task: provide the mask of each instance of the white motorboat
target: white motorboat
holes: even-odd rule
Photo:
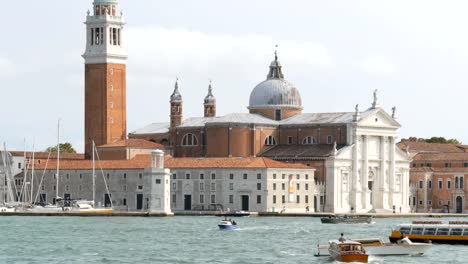
[[[379,256],[392,255],[422,255],[433,245],[429,243],[413,243],[407,237],[401,239],[396,243],[391,243],[385,242],[381,239],[377,238],[361,239],[352,239],[352,241],[360,242],[361,244],[369,255]],[[329,244],[323,244],[321,245],[317,245],[317,251],[315,256],[329,256],[329,250],[328,252]]]

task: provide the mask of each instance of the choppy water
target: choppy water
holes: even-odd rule
[[[376,219],[376,224],[328,225],[321,224],[319,218],[299,217],[252,217],[236,219],[242,229],[234,231],[219,231],[217,225],[219,218],[213,216],[185,217],[177,217],[164,218],[114,217],[0,217],[0,263],[157,263],[283,263],[334,263],[327,257],[318,258],[313,256],[318,239],[323,243],[330,239],[338,238],[340,233],[344,232],[346,237],[381,237],[387,239],[393,224],[412,221],[409,219],[396,218],[384,219]],[[468,263],[468,246],[434,245],[426,255],[417,257],[370,257],[371,263]]]

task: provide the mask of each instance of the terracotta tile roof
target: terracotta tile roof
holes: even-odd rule
[[[463,148],[462,150],[458,145],[451,144],[429,143],[425,142],[407,141],[403,141],[398,143],[397,142],[397,146],[404,151],[406,151],[407,147],[409,147],[409,151],[412,152],[463,152]]]
[[[101,169],[140,169],[149,168],[151,165],[151,155],[136,155],[133,159],[129,160],[107,160],[95,161],[96,166],[95,166],[97,170]],[[92,160],[60,160],[59,166],[61,170],[92,170]],[[47,169],[52,170],[56,169],[57,163],[57,159],[49,160],[47,165]],[[41,164],[36,164],[35,167],[36,170],[41,170],[46,169],[46,162],[42,162]]]
[[[330,156],[333,149],[333,144],[320,144],[302,145],[298,145],[294,144],[292,145],[278,145],[262,153],[260,156],[277,159],[278,158],[315,158],[320,157],[322,158]],[[338,145],[337,148],[338,150],[346,145]]]
[[[298,163],[287,163],[276,161],[266,158],[181,158],[173,158],[169,156],[166,156],[165,167],[168,168],[273,168],[308,169],[312,169],[314,168]],[[132,160],[106,160],[96,161],[96,169],[142,169],[151,167],[151,155],[136,155]],[[92,170],[92,160],[60,160],[60,170]],[[57,165],[57,160],[48,160],[47,169],[51,170],[55,170]],[[36,170],[42,170],[46,168],[46,164],[45,162],[35,165]]]
[[[137,148],[158,149],[164,149],[164,146],[160,144],[150,141],[142,139],[124,139],[126,140],[121,140],[110,144],[97,146],[99,147],[97,148],[109,148],[124,147]]]
[[[276,161],[272,160],[268,158],[257,157],[255,158],[170,158],[166,160],[165,166],[170,169],[181,168],[270,168],[305,169],[313,169],[313,168],[303,164],[297,163],[288,163]]]
[[[76,153],[60,153],[60,159],[67,160],[80,160],[84,159],[84,154]],[[49,154],[48,152],[34,152],[34,155],[35,159],[47,159]],[[19,157],[23,157],[24,155],[24,151],[8,151],[14,156]],[[26,156],[28,159],[32,159],[33,153],[33,152],[28,151],[27,153],[26,151]],[[51,153],[50,158],[52,159],[56,159],[57,155],[57,153]]]
[[[423,152],[415,155],[413,158],[414,161],[467,161],[468,163],[468,152],[451,152],[453,153],[445,152]]]

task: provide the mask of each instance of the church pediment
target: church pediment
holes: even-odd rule
[[[378,109],[370,109],[362,113],[361,112],[361,117],[358,123],[358,126],[369,127],[379,127],[386,128],[384,127],[394,128],[398,128],[402,126],[390,115],[380,108],[376,108]]]

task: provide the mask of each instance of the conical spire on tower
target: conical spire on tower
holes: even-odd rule
[[[206,97],[204,99],[204,116],[207,117],[212,117],[216,116],[216,100],[212,92],[212,84],[211,79],[208,88],[208,93]]]
[[[179,87],[178,83],[178,79],[177,77],[175,84],[174,90],[170,98],[171,102],[180,101],[182,101],[182,97],[179,91],[178,87]]]

